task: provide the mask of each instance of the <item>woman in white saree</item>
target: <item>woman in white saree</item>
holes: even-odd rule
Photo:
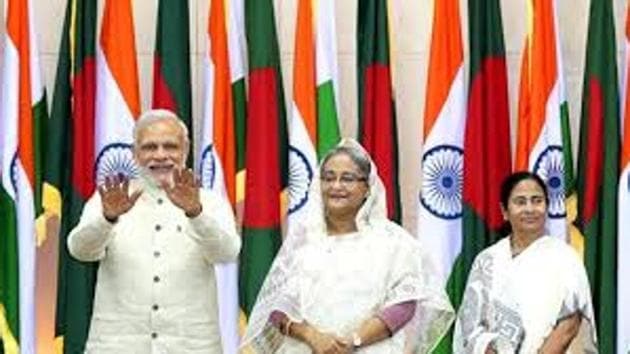
[[[473,263],[456,323],[453,347],[455,353],[495,354],[514,353],[597,353],[594,320],[589,286],[585,269],[577,253],[562,240],[545,235],[548,198],[545,183],[536,175],[529,172],[516,172],[508,177],[503,183],[501,191],[501,206],[504,217],[511,229],[510,234],[479,254]]]
[[[320,175],[313,179],[310,191],[307,217],[289,226],[289,232],[262,287],[250,317],[242,346],[257,353],[345,353],[354,351],[379,354],[411,352],[426,353],[434,347],[451,324],[454,314],[441,282],[434,278],[434,272],[418,242],[399,226],[387,220],[384,188],[369,157],[359,144],[351,140],[345,140],[322,160]]]

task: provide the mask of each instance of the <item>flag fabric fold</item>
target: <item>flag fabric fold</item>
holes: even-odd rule
[[[569,134],[563,131],[563,121],[568,120],[568,112],[564,89],[563,71],[557,20],[556,1],[542,0],[529,0],[527,5],[528,15],[528,31],[522,60],[520,89],[518,105],[519,109],[515,170],[529,170],[540,176],[546,183],[550,199],[548,212],[547,227],[549,234],[564,240],[567,239],[567,229],[565,199],[567,195],[565,185],[565,170],[572,170],[572,166],[565,163],[565,151],[571,152],[571,145],[564,146],[563,134]]]
[[[439,278],[446,282],[451,272],[452,266],[461,249],[461,226],[463,175],[463,149],[466,106],[464,75],[464,61],[458,0],[447,0],[434,2],[433,23],[427,80],[424,120],[422,167],[422,181],[419,199],[418,236],[432,256],[439,272]]]
[[[66,241],[69,232],[78,221],[84,204],[95,190],[93,166],[95,159],[94,133],[95,129],[96,65],[95,53],[97,4],[95,0],[74,0],[67,3],[61,40],[49,128],[45,165],[43,202],[46,218],[46,231],[49,235],[58,233],[58,273],[55,335],[58,352],[75,353],[83,351],[88,334],[97,264],[78,262],[67,252]]]
[[[153,91],[152,108],[164,108],[176,113],[178,117],[182,120],[189,130],[189,140],[193,143],[193,134],[190,55],[189,24],[189,0],[160,0],[158,4],[158,12],[153,72]],[[189,154],[189,162],[192,162],[192,154]]]
[[[623,63],[622,110],[622,123],[620,131],[622,132],[621,161],[620,169],[618,207],[618,238],[617,251],[618,263],[616,272],[617,276],[617,299],[626,299],[630,293],[630,282],[627,275],[630,274],[630,224],[626,218],[630,213],[630,88],[630,82],[627,77],[630,73],[630,3],[626,7],[625,46],[625,57]],[[621,354],[630,352],[630,306],[627,301],[617,301],[617,353]]]
[[[261,286],[282,241],[281,221],[286,211],[285,201],[281,203],[283,190],[287,187],[288,147],[287,126],[276,29],[273,0],[245,0],[245,22],[249,70],[249,93],[247,105],[247,121],[245,163],[246,167],[245,196],[242,227],[243,244],[240,257],[239,271],[239,295],[241,308],[247,316],[252,309]]]
[[[620,122],[617,65],[617,57],[612,0],[591,1],[590,7],[581,112],[577,183],[578,209],[576,225],[584,237],[584,258],[591,287],[595,315],[598,332],[599,352],[604,353],[614,353],[616,343],[616,282],[617,260],[617,185],[619,181]]]
[[[41,74],[40,61],[31,1],[8,0],[5,4],[5,27],[2,66],[0,70],[0,129],[2,136],[0,143],[0,232],[0,331],[1,350],[9,354],[36,352],[36,307],[35,298],[36,276],[36,241],[35,218],[41,211],[41,193],[42,157],[47,119],[46,96]]]
[[[230,46],[230,40],[240,40],[239,30],[235,21],[243,16],[243,4],[241,0],[234,1],[212,0],[208,20],[207,42],[208,49],[203,61],[204,79],[204,92],[200,142],[197,153],[198,169],[203,187],[213,190],[227,199],[236,211],[237,205],[237,191],[236,180],[237,174],[243,167],[239,162],[243,153],[242,144],[244,129],[244,71],[242,46]],[[234,263],[215,264],[219,311],[219,316],[223,353],[238,353],[239,336],[238,332],[239,318],[238,289],[238,264]]]
[[[390,59],[390,31],[388,7],[388,0],[359,0],[357,16],[357,72],[359,96],[358,104],[359,118],[359,140],[372,157],[377,167],[386,189],[387,197],[388,217],[400,224],[402,215],[398,175],[398,154],[397,129]]]
[[[321,157],[340,140],[339,126],[337,120],[336,93],[336,49],[334,3],[330,0],[317,1],[309,0],[299,0],[298,7],[294,50],[295,55],[293,66],[293,101],[289,129],[289,159],[288,228],[292,226],[292,221],[303,217],[304,206],[308,203],[310,183],[315,175],[318,164],[318,157]]]

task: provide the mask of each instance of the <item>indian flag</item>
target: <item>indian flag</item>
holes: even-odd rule
[[[550,199],[548,211],[547,228],[549,234],[562,239],[567,239],[565,170],[573,168],[565,162],[565,149],[570,152],[571,146],[564,145],[563,136],[563,122],[569,119],[565,95],[559,35],[557,29],[557,19],[556,1],[542,0],[528,0],[528,31],[522,61],[518,115],[518,129],[515,170],[529,170],[539,175],[547,184]]]
[[[137,174],[137,168],[133,162],[132,149],[133,140],[132,133],[135,122],[140,113],[140,103],[133,20],[131,4],[131,0],[106,0],[96,58],[97,73],[96,108],[96,137],[95,141],[96,155],[95,167],[97,180],[97,185],[102,183],[105,176],[116,173],[122,173],[129,176]]]
[[[317,168],[318,158],[322,156],[339,141],[340,136],[337,118],[336,95],[336,79],[337,73],[334,2],[330,0],[315,1],[311,0],[299,0],[298,7],[295,41],[295,50],[293,82],[293,99],[290,123],[289,148],[289,228],[292,220],[300,217],[304,207],[309,199],[308,190]]]
[[[203,187],[214,190],[225,197],[236,210],[237,196],[237,173],[243,166],[238,164],[242,159],[242,144],[244,128],[244,44],[244,35],[239,35],[243,17],[243,4],[241,0],[211,0],[207,34],[207,51],[204,57],[204,87],[202,133],[197,155],[198,167]],[[220,327],[224,353],[237,353],[239,341],[238,329],[239,317],[238,290],[238,263],[215,264],[218,296]],[[236,42],[231,46],[231,40]]]
[[[630,224],[627,219],[630,214],[630,83],[629,79],[630,71],[630,4],[627,8],[625,34],[625,58],[623,64],[622,120],[621,124],[622,140],[620,177],[619,181],[618,232],[618,247],[617,252],[618,258],[617,273],[617,299],[627,299],[630,294],[630,281],[627,276],[630,272]],[[630,352],[630,303],[623,301],[617,301],[617,353],[622,354]]]
[[[433,26],[427,80],[426,102],[424,114],[424,152],[422,156],[422,183],[419,201],[418,234],[438,268],[440,279],[447,280],[455,260],[461,249],[461,220],[462,206],[461,202],[463,177],[463,137],[465,124],[466,100],[465,94],[463,50],[458,0],[434,1]]]
[[[41,156],[46,118],[46,98],[40,70],[40,62],[36,42],[32,5],[30,1],[5,1],[6,27],[1,71],[0,106],[0,175],[0,275],[0,351],[9,354],[35,353],[35,284],[36,250],[35,217],[40,206],[41,168]]]

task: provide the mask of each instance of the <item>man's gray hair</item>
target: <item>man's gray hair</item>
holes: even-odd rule
[[[136,144],[138,140],[139,134],[142,130],[154,123],[160,121],[172,121],[178,124],[182,131],[185,144],[189,144],[189,140],[188,136],[189,134],[188,129],[185,124],[181,121],[175,113],[169,110],[165,109],[153,109],[144,112],[139,118],[135,125],[133,130],[133,134],[134,144]]]

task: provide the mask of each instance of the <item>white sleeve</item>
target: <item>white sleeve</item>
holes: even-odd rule
[[[85,205],[78,224],[73,228],[68,237],[67,244],[69,252],[72,256],[81,261],[98,261],[104,258],[106,253],[106,248],[113,236],[112,230],[115,224],[108,222],[103,215],[100,197],[97,191],[88,201]]]
[[[188,235],[196,241],[204,250],[205,257],[210,263],[227,262],[236,260],[240,251],[241,245],[241,239],[237,232],[233,213],[230,205],[228,201],[214,193],[202,189],[201,194],[202,212],[198,216],[189,219],[192,230]]]

